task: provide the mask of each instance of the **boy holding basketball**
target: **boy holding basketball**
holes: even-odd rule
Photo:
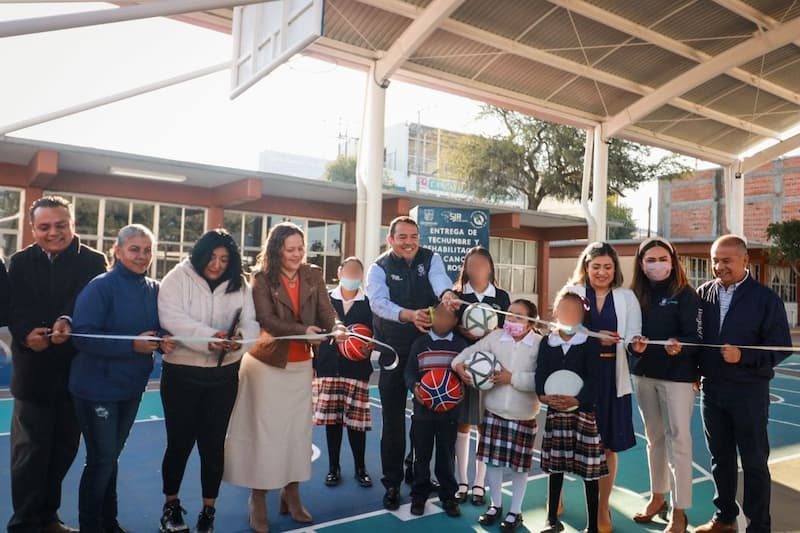
[[[467,341],[454,332],[458,320],[456,314],[445,305],[441,304],[430,310],[432,325],[428,333],[420,337],[412,344],[405,370],[405,383],[414,396],[413,404],[414,409],[411,434],[414,451],[414,478],[411,491],[411,514],[424,515],[425,503],[431,491],[430,474],[430,465],[435,444],[436,452],[435,471],[439,486],[439,497],[448,516],[458,517],[461,513],[455,497],[458,488],[455,476],[455,445],[457,434],[459,407],[454,401],[444,405],[439,402],[436,394],[431,394],[421,388],[421,381],[429,385],[425,375],[430,372],[437,373],[450,373],[450,366],[454,357],[468,345]],[[449,374],[456,380],[455,374]]]
[[[565,472],[584,478],[588,525],[584,532],[598,533],[597,519],[599,494],[599,479],[609,473],[594,411],[599,398],[599,389],[596,376],[600,375],[600,345],[596,338],[587,336],[582,330],[584,318],[589,309],[587,301],[577,293],[565,291],[558,295],[554,307],[554,317],[562,326],[552,332],[540,343],[535,376],[536,388],[540,401],[548,406],[541,452],[541,466],[543,471],[549,473],[547,523],[540,533],[558,533],[565,528],[558,519],[557,509]]]

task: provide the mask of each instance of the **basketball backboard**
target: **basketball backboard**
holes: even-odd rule
[[[258,4],[237,7],[234,11],[233,28],[233,64],[231,70],[231,99],[235,98],[297,53],[303,50],[323,34],[324,0],[273,0]]]

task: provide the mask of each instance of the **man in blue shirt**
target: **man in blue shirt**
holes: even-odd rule
[[[403,468],[406,444],[405,412],[408,393],[404,380],[404,371],[410,348],[415,339],[431,327],[430,307],[437,305],[440,296],[452,308],[458,308],[457,298],[440,256],[432,251],[419,246],[419,233],[417,224],[410,216],[396,217],[390,225],[387,241],[390,249],[379,257],[368,269],[366,290],[374,316],[373,326],[375,338],[392,346],[398,354],[398,360],[389,365],[382,365],[379,382],[382,411],[381,455],[383,474],[382,482],[386,489],[383,504],[389,510],[398,509],[400,502],[399,488],[403,478]]]
[[[711,521],[695,530],[699,533],[735,533],[738,508],[735,500],[738,480],[737,449],[744,474],[744,498],[742,509],[749,522],[747,533],[768,533],[771,529],[770,510],[770,475],[768,467],[769,445],[767,430],[769,403],[769,382],[774,375],[774,367],[788,356],[788,352],[750,349],[745,346],[791,346],[791,337],[784,305],[778,295],[752,278],[748,272],[748,254],[745,240],[733,235],[725,235],[716,240],[710,251],[715,279],[704,284],[697,291],[702,301],[702,330],[704,344],[724,345],[720,348],[702,348],[699,354],[702,379],[701,404],[706,441],[712,457],[712,472],[716,488],[715,504],[717,511]]]

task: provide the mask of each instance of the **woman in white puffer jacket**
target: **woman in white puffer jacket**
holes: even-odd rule
[[[235,241],[225,230],[217,229],[205,233],[194,246],[191,256],[174,267],[162,280],[158,301],[159,318],[162,327],[175,336],[208,338],[219,337],[220,342],[192,341],[179,342],[174,351],[163,358],[161,382],[161,393],[167,433],[167,445],[162,466],[163,489],[166,499],[159,529],[164,533],[188,532],[178,494],[188,458],[196,442],[200,457],[203,506],[198,518],[196,530],[201,533],[213,531],[215,503],[224,469],[224,445],[228,424],[237,395],[239,362],[245,350],[235,339],[258,337],[260,328],[256,321],[251,289],[243,277],[241,256]]]

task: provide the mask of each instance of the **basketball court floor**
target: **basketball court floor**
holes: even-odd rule
[[[462,506],[463,516],[458,519],[449,518],[441,510],[435,497],[430,500],[425,516],[415,517],[408,512],[407,487],[403,489],[404,504],[397,513],[383,510],[381,503],[379,440],[381,407],[377,387],[371,387],[374,430],[368,434],[367,466],[376,484],[370,489],[360,488],[352,478],[352,462],[347,444],[343,443],[342,458],[343,483],[337,488],[327,488],[323,482],[327,469],[324,429],[314,428],[313,479],[301,485],[303,498],[315,521],[305,528],[278,514],[277,492],[268,495],[271,531],[367,532],[422,531],[485,531],[476,521],[482,509],[466,504]],[[158,390],[149,390],[145,394],[132,432],[120,461],[119,482],[120,522],[132,532],[156,532],[162,503],[160,469],[165,440],[163,416]],[[800,460],[800,355],[795,355],[784,363],[779,374],[772,382],[773,403],[771,408],[769,429],[772,452],[771,460],[773,472]],[[648,526],[636,525],[630,518],[647,500],[649,487],[645,444],[641,420],[635,411],[636,447],[620,455],[620,471],[612,500],[615,532],[662,531],[664,525],[659,520]],[[709,473],[710,461],[703,438],[699,409],[696,409],[692,427],[694,439],[694,506],[687,514],[693,527],[705,522],[712,514],[713,485]],[[223,484],[217,508],[216,530],[221,533],[248,532],[247,490]],[[538,467],[538,457],[530,479],[523,507],[526,530],[538,532],[545,518],[546,478]],[[800,515],[793,506],[800,502],[800,492],[774,481],[774,531],[800,531]],[[582,482],[570,478],[565,484],[563,520],[569,531],[580,531],[585,525]],[[190,460],[181,496],[188,513],[187,520],[192,526],[200,509],[199,462],[195,453]],[[71,524],[77,524],[77,489],[84,452],[83,447],[64,484],[62,519]],[[3,527],[11,512],[8,460],[0,460],[0,517]],[[13,400],[3,398],[0,402],[0,458],[9,457],[8,432]],[[259,455],[270,450],[252,450],[252,460],[256,461]],[[506,508],[511,501],[508,493],[504,495]],[[798,486],[795,478],[789,485]]]

